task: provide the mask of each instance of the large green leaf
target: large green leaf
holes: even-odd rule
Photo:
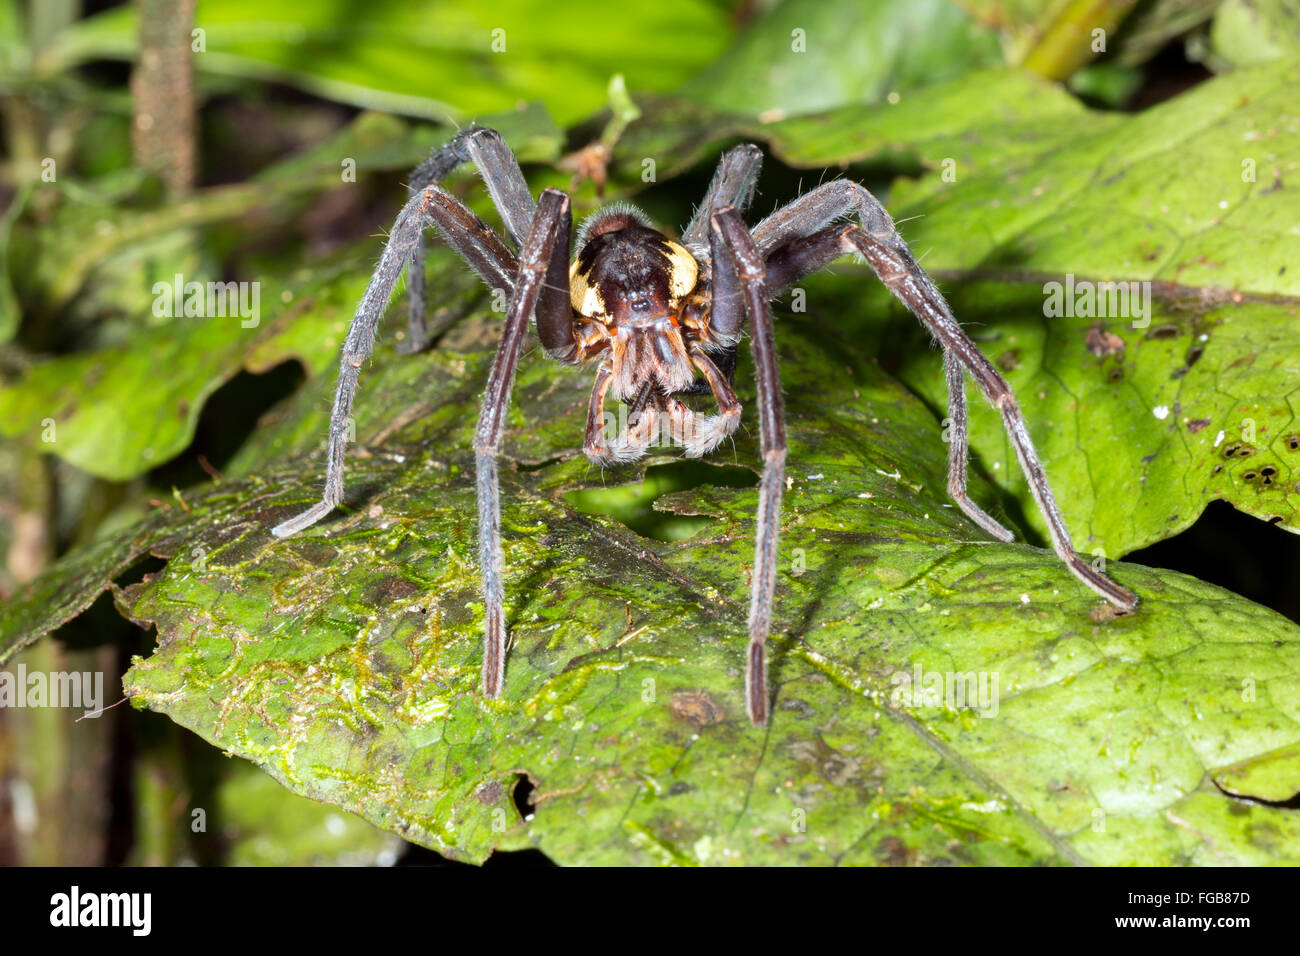
[[[440,352],[408,358],[381,344],[356,409],[357,452],[350,461],[348,507],[299,538],[278,542],[267,529],[317,495],[330,376],[316,377],[252,446],[233,478],[159,507],[132,530],[105,536],[40,579],[0,613],[1,659],[87,602],[140,554],[169,557],[164,570],[116,593],[122,612],[158,628],[158,649],[125,677],[126,692],[223,748],[254,761],[295,791],[329,802],[449,855],[479,861],[495,847],[537,846],[559,862],[763,863],[796,862],[1202,863],[1300,861],[1294,812],[1251,800],[1300,789],[1290,752],[1300,741],[1300,630],[1276,614],[1183,576],[1111,562],[1110,571],[1144,598],[1137,614],[1115,618],[1045,550],[986,541],[945,499],[945,451],[937,417],[837,333],[788,315],[778,329],[792,443],[774,649],[775,720],[764,730],[747,724],[740,687],[755,489],[706,485],[660,499],[658,507],[714,519],[693,537],[672,543],[642,538],[614,520],[582,514],[564,495],[638,480],[641,468],[601,475],[578,454],[590,372],[560,368],[534,350],[524,358],[510,415],[503,502],[511,650],[504,698],[486,702],[477,693],[482,611],[474,562],[472,424],[490,352]],[[984,706],[905,692],[904,678],[986,680]],[[713,461],[751,467],[759,460],[749,364],[737,376],[751,431]],[[521,775],[532,782],[533,816],[521,820],[511,797]],[[1030,395],[1025,412],[1040,428],[1053,426]]]
[[[1289,397],[1300,387],[1300,352],[1293,330],[1300,305],[1300,275],[1293,266],[1300,243],[1300,201],[1282,184],[1295,172],[1300,143],[1293,92],[1300,80],[1300,63],[1292,62],[1219,78],[1134,118],[1091,113],[1066,105],[1055,122],[1040,118],[1025,150],[1002,149],[996,157],[972,134],[924,148],[939,170],[896,189],[890,211],[907,222],[906,233],[930,270],[949,277],[991,281],[954,290],[956,312],[999,354],[1015,389],[1044,399],[1058,427],[1037,434],[1057,478],[1075,491],[1065,513],[1073,529],[1113,556],[1181,532],[1216,498],[1294,531],[1299,529],[1300,427]],[[1045,315],[1050,281],[1078,287],[1104,280],[1148,283],[1154,300],[1147,315]],[[1029,508],[1027,489],[1010,466],[1009,448],[994,433],[996,418],[982,403],[974,417],[980,436],[973,446],[987,468]],[[943,401],[934,357],[916,349],[908,354],[903,378],[937,404]],[[955,160],[956,182],[944,182],[943,159]]]
[[[726,43],[729,33],[723,10],[704,0],[680,0],[671,4],[627,5],[611,17],[608,4],[586,0],[509,0],[486,5],[467,0],[412,4],[406,0],[371,0],[360,9],[352,0],[318,0],[307,5],[293,0],[202,0],[194,24],[203,31],[204,50],[194,58],[197,70],[285,81],[322,96],[365,107],[442,120],[463,120],[512,108],[517,101],[542,98],[552,113],[567,124],[601,108],[611,74],[623,73],[632,89],[669,90],[708,62]],[[135,56],[137,33],[133,8],[123,7],[97,15],[64,32],[47,58],[49,68],[92,58]]]
[[[673,106],[666,124],[645,123],[628,131],[626,156],[655,155],[667,170],[698,159],[729,137],[764,138],[784,162],[814,170],[852,162],[921,163],[923,175],[898,180],[887,204],[927,269],[944,280],[958,316],[995,357],[1020,395],[1037,395],[1055,426],[1034,431],[1057,485],[1068,486],[1066,516],[1080,546],[1118,556],[1183,531],[1215,498],[1293,531],[1300,527],[1300,432],[1291,397],[1300,385],[1300,358],[1293,330],[1300,305],[1300,202],[1288,183],[1300,151],[1294,92],[1300,81],[1300,62],[1289,61],[1219,77],[1142,114],[1126,115],[1088,110],[1059,88],[1012,70],[984,71],[915,91],[892,106],[848,108],[764,125]],[[916,324],[864,272],[861,285],[820,285],[808,308],[842,323],[855,296],[868,296],[863,311],[894,308],[897,327],[872,339],[895,351],[903,379],[937,409],[945,404],[938,353],[925,348]],[[1052,282],[1078,290],[1103,281],[1149,282],[1149,313],[1045,315]],[[1041,534],[1044,530],[991,407],[976,403],[974,449],[982,467],[1017,503]]]
[[[849,104],[881,102],[890,96],[1002,61],[997,34],[976,24],[950,0],[895,0],[865,4],[852,0],[788,0],[771,8],[739,38],[733,48],[686,84],[681,92],[699,101],[733,112],[795,114],[814,112]]]

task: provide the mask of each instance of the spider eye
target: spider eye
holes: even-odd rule
[[[570,281],[571,303],[573,307],[579,314],[590,318],[605,314],[605,305],[597,287],[590,283],[587,273],[580,271],[579,260],[575,259],[570,268]]]
[[[670,294],[674,303],[694,289],[698,278],[698,264],[692,255],[681,245],[670,240],[666,240],[669,259]]]

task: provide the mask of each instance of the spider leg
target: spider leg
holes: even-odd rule
[[[709,233],[711,217],[715,211],[730,206],[735,208],[743,215],[752,201],[762,163],[762,154],[758,147],[751,144],[741,144],[725,153],[719,163],[704,198],[697,207],[682,236],[682,243],[689,249],[703,253],[711,240]],[[736,347],[732,345],[715,352],[716,363],[729,383],[734,382]],[[707,395],[715,392],[707,381],[697,381],[675,394],[682,395]],[[701,255],[696,257],[707,264],[708,257]]]
[[[843,235],[850,227],[844,223],[837,223],[805,236],[791,240],[767,253],[766,260],[769,293],[774,296],[786,290],[803,277],[820,270],[845,254]]]
[[[399,277],[428,219],[490,287],[512,286],[518,265],[515,256],[478,217],[454,197],[434,184],[410,199],[398,215],[376,269],[357,308],[344,345],[330,426],[325,486],[322,500],[309,510],[276,526],[271,532],[278,537],[288,537],[312,525],[331,512],[342,499],[344,462],[349,419],[355,397],[361,367],[372,351],[377,328]]]
[[[715,211],[728,207],[734,207],[743,215],[748,208],[754,193],[762,162],[762,152],[753,144],[743,144],[730,149],[720,160],[704,198],[697,208],[682,236],[682,244],[689,248],[693,246],[702,249],[710,243],[710,220]]]
[[[701,418],[690,413],[688,419],[690,425],[683,437],[686,457],[701,457],[716,448],[739,425],[742,408],[726,375],[701,348],[693,347],[690,353],[691,363],[704,375],[705,381],[719,408],[719,414]],[[731,351],[731,369],[734,374],[735,354]]]
[[[963,368],[951,350],[944,349],[944,363],[949,399],[949,414],[953,427],[949,449],[949,473],[948,488],[950,495],[967,516],[994,538],[1008,542],[1014,540],[1014,535],[990,516],[971,499],[967,492],[968,446],[968,427]],[[781,291],[811,272],[817,271],[845,253],[847,233],[856,227],[841,223],[836,223],[805,236],[791,240],[770,252],[766,258],[770,293]]]
[[[874,232],[865,228],[852,230],[845,237],[857,248],[891,292],[913,312],[952,356],[952,361],[968,370],[989,401],[1000,411],[1006,430],[1036,502],[1047,523],[1054,551],[1080,581],[1119,608],[1131,609],[1137,606],[1138,598],[1077,555],[1020,410],[1010,386],[957,323],[941,294],[917,263],[882,208],[883,220],[874,221]]]
[[[643,455],[657,434],[664,402],[654,383],[648,381],[628,408],[626,427],[611,439],[605,423],[605,403],[609,387],[613,380],[613,368],[608,362],[602,362],[598,369],[597,377],[589,403],[584,453],[593,464],[606,465],[635,460]]]
[[[737,345],[731,345],[709,352],[709,358],[728,385],[734,385],[737,360]],[[677,396],[690,395],[712,395],[716,400],[718,392],[712,386],[707,376],[704,380],[697,379],[685,388],[673,394]],[[702,353],[702,349],[695,349],[691,351],[692,356]]]
[[[944,367],[949,397],[949,414],[952,424],[949,447],[949,467],[948,490],[950,495],[965,514],[991,536],[1005,542],[1014,542],[1014,535],[979,507],[967,494],[968,440],[968,427],[963,366],[952,350],[944,349]]]
[[[751,343],[755,361],[759,418],[764,467],[760,485],[755,554],[748,625],[749,641],[746,675],[746,702],[751,721],[758,726],[767,722],[768,711],[765,642],[770,630],[777,561],[781,503],[784,487],[784,464],[787,451],[783,404],[776,359],[773,323],[765,281],[765,261],[737,209],[725,207],[712,215],[710,245],[713,267],[713,321],[738,329],[741,309],[749,319]]]
[[[535,205],[516,159],[496,131],[473,125],[459,131],[452,140],[435,151],[412,172],[408,188],[412,197],[431,185],[439,184],[464,162],[474,162],[504,223],[515,248],[519,249],[535,212]],[[417,240],[411,255],[412,268],[409,274],[408,317],[409,351],[420,351],[429,345],[425,317],[425,246],[422,234]],[[513,286],[506,284],[491,287],[510,290]]]
[[[1001,413],[1005,428],[1037,504],[1047,523],[1054,551],[1077,578],[1101,596],[1122,609],[1135,608],[1138,597],[1078,557],[1010,386],[961,328],[940,292],[912,255],[886,210],[865,188],[846,180],[837,180],[814,189],[762,221],[751,230],[754,240],[767,258],[780,257],[784,248],[820,235],[820,244],[812,244],[826,254],[832,233],[829,227],[844,217],[855,217],[861,226],[843,229],[841,251],[860,253],[893,294],[911,310],[951,356],[945,359],[968,371],[987,398]],[[964,448],[960,480],[950,476],[949,487],[964,486]],[[949,374],[950,405],[961,390],[953,390],[953,377]],[[950,453],[950,467],[956,460],[955,448]],[[967,514],[984,526],[959,500]],[[964,393],[959,404],[964,419]]]
[[[507,310],[504,330],[489,377],[474,438],[477,479],[478,529],[479,556],[485,598],[485,639],[482,686],[486,697],[498,697],[503,683],[505,648],[504,599],[497,458],[500,451],[505,417],[517,366],[530,319],[537,310],[539,329],[545,324],[541,313],[561,300],[559,295],[543,296],[556,288],[561,292],[567,318],[569,241],[571,226],[570,198],[558,189],[543,190],[538,210],[523,245],[514,290]]]
[[[605,399],[613,377],[612,367],[606,362],[602,362],[598,369],[589,404],[584,444],[584,452],[591,461],[604,463],[609,457],[609,451],[606,439],[606,428],[604,414]]]

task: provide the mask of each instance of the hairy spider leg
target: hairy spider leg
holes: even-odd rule
[[[571,223],[570,198],[560,190],[546,189],[541,194],[538,210],[522,248],[514,292],[508,305],[503,333],[489,377],[474,438],[477,480],[479,558],[485,599],[483,690],[487,697],[499,696],[503,683],[506,635],[504,617],[503,562],[500,531],[499,485],[497,463],[511,390],[530,319],[537,312],[539,329],[557,318],[570,319],[568,270]]]
[[[763,158],[761,150],[753,144],[740,144],[725,153],[719,161],[704,198],[699,204],[682,235],[682,244],[696,256],[705,270],[709,267],[708,248],[711,217],[715,211],[729,206],[737,209],[743,216],[748,209],[754,196]],[[733,344],[712,353],[711,360],[729,384],[734,383],[737,345]],[[717,391],[707,376],[705,381],[696,380],[677,395],[704,395],[712,393],[717,398]]]
[[[398,214],[377,267],[358,306],[345,341],[330,424],[325,485],[320,503],[271,529],[276,537],[287,537],[315,524],[341,502],[344,489],[344,465],[349,419],[356,394],[361,366],[373,351],[376,330],[396,284],[427,221],[433,223],[449,244],[455,248],[489,287],[513,287],[518,262],[515,255],[483,221],[449,193],[432,184],[410,199]]]
[[[952,422],[949,446],[948,492],[963,512],[991,536],[1006,543],[1014,541],[1014,534],[994,519],[969,497],[967,486],[968,468],[968,424],[964,369],[957,352],[952,349],[944,348],[944,368],[949,400],[949,416]]]
[[[486,186],[515,250],[519,249],[531,225],[536,207],[517,160],[496,131],[473,125],[459,131],[451,141],[436,150],[412,172],[408,188],[413,197],[429,186],[439,184],[464,162],[473,162]],[[425,298],[425,242],[421,233],[411,254],[411,269],[408,274],[408,352],[422,351],[428,344]],[[512,291],[512,275],[510,282],[492,287]]]
[[[948,491],[963,512],[991,536],[1005,542],[1014,541],[1014,535],[989,515],[969,497],[967,489],[968,461],[968,423],[963,368],[954,350],[944,348],[944,367],[949,400],[949,414],[953,427],[950,433]],[[847,235],[858,227],[843,223],[837,223],[776,248],[767,257],[769,291],[774,294],[787,288],[808,273],[819,270],[848,251],[856,252],[856,246],[849,245]]]
[[[775,351],[773,321],[765,281],[766,263],[737,209],[725,207],[712,215],[710,244],[713,267],[713,323],[722,329],[739,328],[742,315],[748,318],[755,365],[761,448],[765,462],[760,482],[754,563],[748,624],[749,638],[746,672],[746,704],[751,721],[757,725],[766,724],[768,713],[765,644],[771,625],[787,446],[784,423],[784,411]]]
[[[916,261],[886,210],[864,187],[846,180],[837,180],[814,189],[757,224],[750,233],[768,260],[779,264],[780,282],[792,282],[802,268],[805,274],[820,268],[840,254],[859,252],[884,284],[921,322],[946,350],[945,367],[956,440],[950,450],[949,490],[964,512],[994,537],[1011,541],[1010,533],[975,505],[966,494],[967,426],[962,369],[970,373],[986,397],[1001,414],[1005,428],[1037,504],[1046,521],[1054,551],[1079,580],[1114,605],[1127,610],[1136,607],[1139,598],[1075,554],[1068,531],[1010,386],[963,330],[935,285]],[[853,215],[861,226],[831,226]]]
[[[762,153],[754,144],[741,144],[726,152],[719,162],[705,195],[682,234],[682,244],[693,252],[705,252],[710,241],[710,225],[712,214],[721,209],[732,206],[742,215],[747,211],[754,195],[762,163]]]
[[[720,410],[720,414],[708,420],[701,430],[707,433],[701,435],[693,447],[687,446],[687,457],[699,457],[715,447],[739,425],[742,407],[736,396],[727,376],[702,348],[694,344],[690,353],[692,363],[700,371]],[[734,351],[731,367],[734,372]]]

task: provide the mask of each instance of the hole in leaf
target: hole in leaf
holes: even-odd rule
[[[641,483],[607,488],[586,489],[567,493],[564,498],[577,510],[586,514],[610,516],[643,537],[666,541],[676,541],[691,537],[715,521],[714,517],[699,515],[682,515],[653,509],[655,499],[671,493],[706,487],[746,488],[758,485],[758,475],[750,469],[738,466],[716,466],[700,461],[687,460],[648,468]]]
[[[142,581],[147,575],[156,574],[163,570],[167,564],[167,560],[151,555],[145,555],[126,569],[114,579],[114,583],[124,588]]]
[[[536,807],[533,801],[533,795],[535,791],[535,787],[528,775],[523,773],[517,773],[512,793],[514,804],[522,819],[529,820],[534,815]]]
[[[1254,454],[1256,450],[1255,448],[1242,442],[1233,442],[1224,446],[1222,453],[1223,458],[1247,458]]]

